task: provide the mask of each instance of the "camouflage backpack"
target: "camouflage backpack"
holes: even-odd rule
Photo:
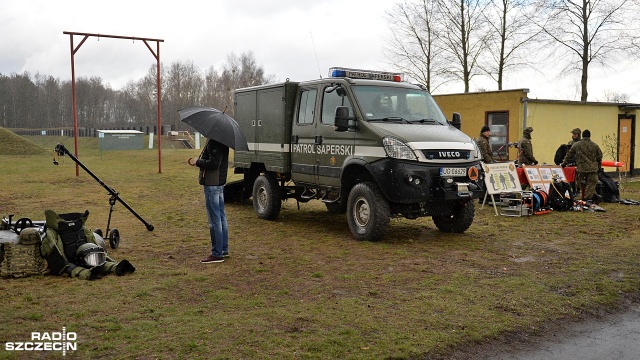
[[[40,252],[40,248],[44,232],[42,228],[32,227],[23,229],[17,237],[17,242],[8,242],[1,244],[0,251],[0,275],[3,277],[12,277],[17,278],[46,273],[46,263]]]

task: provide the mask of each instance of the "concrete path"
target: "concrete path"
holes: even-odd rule
[[[624,312],[579,322],[569,322],[556,332],[531,341],[524,344],[511,344],[500,346],[484,354],[479,354],[478,359],[495,360],[563,360],[571,359],[588,360],[631,360],[640,359],[640,304],[634,304]]]

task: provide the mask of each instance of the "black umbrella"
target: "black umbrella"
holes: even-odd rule
[[[179,110],[178,111],[182,122],[186,123],[207,138],[217,141],[237,151],[249,151],[246,138],[236,121],[231,117],[222,111],[209,107],[195,106]]]

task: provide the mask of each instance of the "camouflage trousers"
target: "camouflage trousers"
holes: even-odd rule
[[[592,199],[596,192],[596,186],[598,181],[598,177],[597,172],[576,172],[576,182],[577,188],[582,190],[582,200],[586,201]]]
[[[69,277],[76,277],[83,280],[93,280],[96,276],[92,274],[92,269],[80,266],[76,266],[68,273]],[[116,274],[116,263],[112,261],[107,261],[102,267],[99,272],[99,276],[102,276],[110,274]]]
[[[65,276],[74,277],[85,280],[92,280],[105,275],[116,273],[117,263],[110,257],[106,255],[106,263],[99,268],[92,268],[80,266],[72,263],[65,257],[64,246],[61,238],[55,230],[49,228],[45,231],[47,235],[43,240],[40,248],[42,256],[47,260],[48,267],[53,273]]]

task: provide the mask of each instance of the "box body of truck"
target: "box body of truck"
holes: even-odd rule
[[[237,152],[234,157],[235,167],[250,168],[252,164],[265,164],[265,170],[282,173],[288,173],[291,169],[291,156],[290,148],[291,128],[298,83],[288,82],[282,84],[268,85],[242,89],[235,92],[235,118],[245,134],[249,147],[250,152]]]

